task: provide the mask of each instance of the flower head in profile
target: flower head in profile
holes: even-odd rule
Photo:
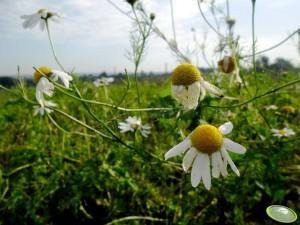
[[[23,28],[32,28],[39,24],[41,30],[44,30],[46,25],[46,21],[49,19],[55,22],[58,22],[57,17],[58,19],[58,14],[47,10],[48,9],[41,9],[36,12],[36,13],[28,15],[22,15],[21,18],[24,19],[23,26]]]
[[[218,66],[220,71],[226,74],[229,74],[234,73],[236,77],[235,78],[236,82],[238,83],[242,83],[241,76],[240,78],[239,71],[239,67],[237,65],[236,58],[233,56],[225,56],[224,58],[218,61]]]
[[[56,107],[56,104],[54,102],[50,101],[48,101],[44,100],[39,106],[34,106],[34,116],[37,116],[35,115],[40,114],[42,116],[46,113],[51,113],[53,110],[50,108],[48,107]]]
[[[60,80],[66,88],[69,88],[69,83],[72,79],[72,76],[71,76],[64,72],[56,70],[52,70],[50,67],[44,66],[37,69],[33,76],[33,80],[36,84],[36,98],[38,102],[39,102],[41,106],[45,100],[44,98],[44,94],[48,95],[50,98],[53,94],[54,90],[54,85],[47,78],[52,79],[55,81]]]
[[[228,175],[227,170],[227,162],[231,168],[238,176],[240,175],[239,171],[232,160],[228,152],[229,151],[239,154],[243,154],[247,151],[243,146],[223,136],[232,132],[233,126],[231,122],[227,122],[218,128],[212,125],[207,124],[198,126],[191,134],[180,143],[165,153],[165,161],[175,156],[186,153],[183,159],[182,165],[185,172],[187,172],[191,167],[191,183],[193,187],[197,187],[202,180],[205,187],[208,191],[211,187],[211,176],[218,178],[220,174],[224,177]]]
[[[114,82],[114,78],[112,77],[104,77],[96,79],[93,83],[96,87],[102,86],[106,86],[109,85]]]
[[[198,68],[191,64],[186,63],[178,66],[175,69],[172,73],[172,93],[176,100],[183,105],[185,109],[194,109],[198,106],[199,97],[201,101],[205,97],[206,91],[218,96],[224,96],[221,90],[215,86],[204,80]]]
[[[129,116],[125,121],[126,122],[120,122],[118,128],[120,129],[121,133],[124,133],[129,131],[133,132],[138,131],[140,132],[142,136],[147,137],[150,133],[150,131],[151,127],[147,124],[143,125],[141,119],[137,117],[133,116],[134,117]]]
[[[283,137],[287,137],[295,135],[295,133],[293,129],[285,127],[286,128],[280,129],[273,129],[275,128],[271,129],[271,130],[273,134],[273,136],[279,137],[279,138]]]

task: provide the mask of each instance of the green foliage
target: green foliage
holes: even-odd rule
[[[184,112],[170,95],[169,83],[142,82],[140,86],[142,107],[171,107],[177,110],[167,112],[117,113],[115,109],[97,105],[90,106],[96,116],[104,120],[127,144],[134,145],[135,149],[131,150],[115,142],[105,140],[100,137],[82,136],[63,132],[51,123],[47,116],[33,116],[33,110],[31,105],[9,94],[0,92],[0,207],[1,224],[104,224],[116,219],[129,216],[149,216],[163,219],[163,222],[140,220],[119,223],[121,224],[265,224],[271,221],[265,215],[266,206],[273,204],[283,204],[295,209],[300,209],[299,200],[299,138],[295,136],[287,138],[272,137],[271,128],[282,128],[287,125],[299,133],[299,92],[293,91],[299,89],[298,84],[239,107],[229,108],[210,108],[211,105],[230,105],[247,100],[249,96],[246,89],[235,86],[228,87],[227,77],[219,84],[226,92],[226,96],[239,96],[237,100],[220,99],[207,97],[195,111]],[[181,140],[203,120],[218,126],[227,121],[232,121],[235,127],[229,137],[248,148],[245,155],[231,155],[241,173],[239,178],[230,171],[228,178],[212,179],[212,188],[209,192],[201,185],[194,189],[190,183],[190,174],[185,174],[181,168],[182,157],[178,157],[168,162],[163,160],[163,154]],[[118,102],[124,94],[125,86],[120,83],[105,87],[96,88],[90,83],[82,83],[79,87],[85,98],[108,102]],[[59,108],[100,130],[106,132],[103,126],[92,119],[81,104],[56,90],[54,98]],[[120,134],[116,124],[129,116],[141,115],[143,122],[151,124],[151,134],[147,139],[132,133]],[[74,123],[58,113],[51,113],[53,119],[67,131],[93,134],[85,128]],[[132,108],[137,108],[136,92],[130,89],[122,106]],[[266,74],[259,74],[258,78],[265,80],[260,85],[261,90],[267,90],[274,86],[274,80]],[[289,74],[288,76],[276,81],[276,85],[295,78],[295,75]],[[281,110],[287,104],[297,109],[292,113],[287,113]],[[266,110],[265,105],[277,104],[279,110]],[[30,90],[29,97],[34,99],[34,90]],[[252,92],[251,77],[247,89]]]

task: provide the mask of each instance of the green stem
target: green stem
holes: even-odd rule
[[[253,96],[256,96],[258,91],[258,85],[257,78],[256,65],[255,48],[256,41],[255,40],[255,4],[256,0],[252,0],[252,56],[253,72],[255,80],[255,95]]]
[[[94,114],[89,107],[85,102],[81,102],[83,103],[83,105],[90,115],[98,122],[103,125],[106,130],[112,135],[115,140],[126,147],[130,149],[134,149],[133,147],[128,145],[116,135],[112,129],[108,126]],[[81,100],[82,98],[82,97],[80,92],[75,83],[72,83],[77,95]]]
[[[263,93],[259,95],[257,95],[250,99],[245,101],[245,102],[240,103],[229,106],[225,106],[209,105],[203,105],[203,107],[218,108],[233,108],[241,106],[256,100],[267,95],[277,92],[279,90],[292,85],[300,82],[300,79],[296,79],[296,80],[286,83],[278,87],[273,88],[270,90]]]
[[[285,38],[281,41],[274,45],[266,49],[259,51],[255,52],[255,55],[257,55],[267,52],[276,48],[282,45],[283,44],[296,34],[300,31],[300,28],[299,28],[296,30],[291,34]],[[253,57],[253,54],[249,55],[240,56],[240,58],[242,58]]]
[[[105,224],[106,225],[110,225],[126,221],[135,220],[142,220],[157,221],[162,221],[160,222],[164,221],[163,219],[155,218],[147,216],[127,216],[129,217],[125,217],[117,219],[116,219],[110,222]]]
[[[53,55],[55,60],[61,69],[65,72],[66,72],[65,68],[62,65],[58,59],[58,58],[55,51],[51,36],[49,27],[48,20],[46,20],[46,28],[48,36],[48,37],[50,44]]]
[[[224,37],[213,25],[209,22],[204,13],[201,6],[201,1],[199,0],[197,0],[199,10],[202,17],[208,26],[220,37]]]

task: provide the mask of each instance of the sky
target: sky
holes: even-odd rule
[[[0,76],[9,75],[15,75],[19,64],[22,74],[28,75],[33,73],[33,66],[37,67],[47,65],[54,69],[59,69],[52,55],[46,31],[41,31],[38,26],[31,29],[25,29],[21,26],[23,21],[19,16],[32,14],[43,8],[56,12],[61,16],[59,23],[50,22],[50,28],[57,55],[61,62],[68,71],[73,70],[77,73],[116,73],[123,72],[125,68],[129,71],[133,71],[134,65],[126,56],[130,49],[130,33],[134,28],[134,23],[127,17],[114,8],[107,0],[0,0]],[[288,35],[300,27],[300,0],[256,0],[256,32],[257,50],[261,50],[269,47],[284,39]],[[207,34],[206,53],[209,61],[216,62],[214,50],[217,43],[216,35],[209,28],[200,15],[196,0],[173,0],[176,37],[180,50],[184,52],[191,52],[195,47],[191,28],[194,28],[198,40],[201,44],[205,34]],[[156,35],[152,34],[147,44],[146,53],[140,66],[140,71],[151,72],[161,72],[174,70],[178,62],[164,41]],[[240,45],[245,53],[251,53],[251,0],[229,0],[230,6],[230,14],[236,21],[234,32],[240,36]],[[170,0],[141,0],[147,11],[155,13],[155,23],[169,40],[173,38],[172,26],[170,10]],[[266,54],[272,61],[277,57],[284,57],[296,65],[300,64],[300,56],[297,50],[298,36],[278,48]],[[130,12],[130,6],[123,0],[111,0],[126,12]],[[198,57],[191,55],[191,59],[201,67],[207,66],[200,54]],[[215,0],[217,7],[225,9],[225,0]],[[209,20],[213,23],[213,19],[207,7],[204,6],[204,10]],[[219,16],[220,22],[225,17]]]

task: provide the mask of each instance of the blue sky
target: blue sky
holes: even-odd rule
[[[22,29],[21,15],[34,13],[41,8],[46,8],[61,15],[60,23],[50,23],[57,54],[61,61],[68,70],[74,69],[78,73],[123,72],[126,67],[131,72],[134,66],[126,57],[126,53],[130,48],[129,33],[132,29],[132,22],[118,11],[105,0],[0,0],[0,75],[15,75],[17,66],[20,65],[23,74],[31,74],[33,71],[32,67],[46,65],[59,69],[52,56],[46,32],[41,32],[38,27],[31,29]],[[256,33],[258,50],[271,46],[284,38],[295,30],[300,27],[300,0],[257,0],[256,21]],[[208,58],[212,61],[216,60],[213,56],[213,49],[216,43],[216,38],[203,21],[198,10],[196,0],[173,0],[178,44],[182,52],[193,48],[191,28],[194,27],[197,33],[197,37],[201,41],[203,37],[203,33],[208,32],[207,52]],[[166,64],[171,71],[176,65],[176,60],[164,42],[153,34],[148,45],[147,52],[140,69],[146,71],[164,71]],[[240,35],[241,45],[246,52],[251,46],[251,0],[229,0],[231,15],[237,20],[235,32]],[[143,3],[148,12],[154,12],[156,16],[155,22],[168,38],[172,38],[169,0],[144,0]],[[278,57],[284,57],[299,65],[300,56],[297,50],[297,37],[279,48],[267,54],[271,59]],[[126,11],[131,10],[129,6],[122,0],[112,0]],[[224,0],[215,0],[219,7],[224,6]],[[200,66],[207,66],[200,56],[199,61]]]

